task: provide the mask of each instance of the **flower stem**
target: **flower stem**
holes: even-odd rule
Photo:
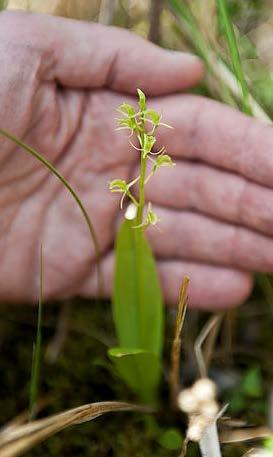
[[[141,226],[143,222],[143,215],[145,203],[145,187],[146,175],[147,161],[147,157],[145,157],[144,150],[144,140],[145,128],[144,121],[142,121],[140,139],[141,137],[141,145],[140,143],[141,151],[141,168],[140,172],[139,191],[139,202],[137,214],[136,223],[137,226]]]

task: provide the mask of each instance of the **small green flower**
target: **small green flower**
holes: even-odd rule
[[[151,151],[153,147],[156,142],[156,138],[154,136],[150,135],[149,135],[145,133],[144,136],[144,141],[142,147],[143,145],[143,157],[146,158]]]
[[[148,109],[145,114],[145,118],[149,121],[151,121],[155,127],[158,127],[160,123],[161,119],[162,116],[155,110],[151,109]]]
[[[170,167],[175,166],[175,164],[172,160],[170,156],[167,154],[163,154],[161,155],[156,158],[153,168],[153,173],[154,173],[161,167]]]
[[[126,181],[119,179],[115,179],[109,183],[109,188],[111,192],[121,192],[119,193],[127,192],[128,188]]]
[[[136,113],[134,109],[131,105],[127,103],[123,103],[118,107],[117,111],[122,114],[125,117],[121,119],[118,119],[118,123],[119,127],[117,130],[126,129],[132,130],[132,134],[133,133],[138,130],[138,123],[137,119],[138,113]]]
[[[143,223],[134,227],[136,229],[143,227],[141,228],[147,228],[152,225],[153,226],[157,225],[157,224],[160,220],[156,213],[154,212],[152,208],[152,204],[150,202],[148,203],[147,212],[145,218],[143,221]]]
[[[146,219],[146,226],[152,225],[153,226],[157,225],[157,224],[159,221],[159,219],[156,213],[152,210],[152,206],[150,202],[148,205],[148,209]]]
[[[128,183],[124,180],[120,179],[116,179],[110,182],[109,184],[109,188],[111,192],[116,193],[121,193],[123,194],[120,202],[120,206],[122,209],[123,205],[123,201],[127,195],[137,207],[139,205],[138,204],[136,200],[133,196],[130,191],[130,189],[139,179],[139,177],[138,177],[129,183]]]
[[[137,122],[135,118],[133,118],[127,117],[129,118],[120,119],[118,120],[118,124],[120,127],[116,129],[119,130],[124,129],[128,129],[133,132],[137,131],[138,127],[138,126]]]
[[[118,121],[118,130],[126,129],[130,131],[130,135],[128,141],[131,146],[140,153],[140,175],[135,178],[132,182],[128,183],[121,179],[116,179],[110,183],[110,191],[122,194],[120,205],[122,208],[125,197],[128,197],[134,205],[133,210],[137,212],[136,217],[136,221],[137,227],[146,227],[157,224],[159,220],[150,203],[148,205],[146,213],[144,215],[145,201],[145,186],[159,168],[165,166],[171,166],[175,165],[172,161],[171,157],[165,153],[165,146],[156,152],[152,151],[156,142],[155,131],[160,126],[170,127],[161,122],[162,115],[155,110],[147,108],[146,97],[141,89],[137,89],[138,99],[138,108],[136,109],[130,103],[122,103],[117,110],[122,116]],[[137,197],[133,196],[130,190],[131,186],[137,183],[139,182]],[[151,161],[153,165],[148,175],[146,175],[147,169],[147,158]],[[129,140],[132,135],[139,141],[136,145]],[[124,217],[131,216],[131,211]]]
[[[117,111],[124,115],[128,116],[129,117],[135,117],[136,115],[136,113],[132,105],[131,105],[127,103],[122,103],[117,109]]]

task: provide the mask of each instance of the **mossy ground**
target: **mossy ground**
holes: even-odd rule
[[[73,305],[69,322],[69,329],[60,355],[55,364],[48,364],[45,356],[46,348],[53,337],[60,310],[60,305],[45,306],[43,312],[43,357],[41,369],[40,398],[48,398],[48,404],[39,415],[44,416],[81,405],[85,403],[109,400],[123,400],[134,401],[133,397],[116,376],[107,357],[107,347],[114,343],[114,338],[109,303],[98,304],[81,301]],[[236,381],[222,396],[222,401],[231,401],[230,414],[234,417],[245,418],[250,424],[264,424],[266,420],[266,394],[273,378],[272,352],[273,348],[272,337],[273,319],[271,310],[266,305],[258,306],[254,303],[238,311],[233,319],[233,356],[229,358],[225,352],[228,339],[225,333],[230,331],[226,325],[216,348],[212,372],[227,373],[227,378],[232,378],[234,369],[236,373]],[[166,381],[161,390],[162,404],[152,426],[147,416],[131,413],[119,413],[106,415],[89,423],[73,427],[60,433],[27,454],[34,457],[51,456],[84,457],[96,455],[96,457],[147,457],[153,455],[160,457],[176,456],[180,452],[163,448],[159,443],[163,431],[174,426],[183,433],[185,419],[172,413],[169,406],[167,385]],[[23,306],[17,307],[0,306],[0,348],[1,352],[0,367],[0,426],[4,424],[28,407],[29,387],[33,343],[36,330],[37,309]],[[189,313],[187,324],[188,328],[184,335],[183,377],[189,379],[193,377],[194,373],[189,360],[190,348],[196,328],[200,328],[203,317],[199,317],[194,313]],[[245,445],[224,446],[224,457],[240,457],[247,448]],[[168,354],[171,338],[171,316],[169,322],[166,339],[165,368],[165,379],[168,372]],[[190,453],[193,457],[199,454],[193,446]]]

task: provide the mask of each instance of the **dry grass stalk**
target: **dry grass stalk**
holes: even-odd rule
[[[8,433],[16,429],[20,426],[28,422],[29,418],[29,412],[30,411],[26,410],[19,414],[6,424],[5,425],[5,426],[0,429],[0,437],[3,432]],[[45,397],[37,402],[36,407],[36,412],[37,414],[41,412],[44,408],[48,406],[50,402],[50,397]]]
[[[99,0],[95,0],[91,1],[87,0],[45,0],[41,1],[33,0],[9,0],[7,8],[13,10],[19,9],[22,10],[50,14],[64,17],[68,17],[78,19],[84,19],[89,20],[93,18],[98,14],[100,2]]]
[[[268,451],[264,449],[256,448],[254,450],[254,448],[250,450],[245,454],[244,453],[243,457],[272,457],[272,452]]]
[[[219,80],[223,82],[230,91],[237,99],[241,99],[241,90],[239,85],[234,75],[224,63],[217,57],[212,53],[209,57],[210,63],[211,61],[211,66],[215,75]],[[272,121],[262,108],[250,94],[249,96],[249,103],[255,117],[267,123],[272,123]]]
[[[179,393],[180,389],[180,382],[179,378],[181,346],[182,345],[181,336],[187,308],[188,300],[187,292],[189,283],[189,277],[186,276],[183,280],[180,292],[176,321],[175,326],[175,332],[172,346],[171,355],[171,364],[170,381],[171,401],[174,408],[178,407],[177,406],[177,397]]]
[[[100,11],[99,16],[99,22],[105,25],[111,25],[113,21],[113,18],[115,10],[115,0],[102,0],[101,3]]]
[[[180,453],[178,457],[186,457],[187,452],[189,443],[189,441],[186,437],[183,442],[182,448]]]
[[[220,439],[221,443],[229,444],[234,443],[240,443],[259,439],[263,439],[272,437],[272,431],[270,428],[263,426],[265,427],[250,427],[233,430],[225,430],[221,431],[220,435]]]
[[[199,27],[206,41],[213,47],[217,47],[218,29],[217,7],[215,0],[206,0],[206,3],[202,0],[195,0],[190,2],[190,7],[193,14],[197,21]]]
[[[213,17],[216,3],[215,0],[210,0],[201,3],[200,0],[185,0],[185,3],[195,19],[195,25],[199,35],[199,39],[202,43],[203,55],[209,69],[209,77],[207,80],[209,89],[214,93],[218,94],[219,98],[226,103],[237,106],[236,100],[242,101],[242,90],[234,74],[223,61],[220,56],[226,55],[226,49],[219,48],[219,38],[212,24],[210,29],[214,30],[212,40],[208,32],[204,32],[205,22],[207,15],[203,13],[200,19],[202,8],[209,8]],[[194,52],[198,51],[198,44],[194,40],[194,34],[189,23],[185,28],[184,24],[181,28],[181,20],[175,17],[178,24],[180,33],[186,43],[189,43],[188,50]],[[270,118],[256,101],[253,96],[249,92],[249,105],[252,111],[253,116],[267,123],[273,123]]]
[[[94,403],[81,406],[55,415],[50,417],[32,422],[25,425],[4,429],[0,434],[0,453],[1,457],[14,457],[19,456],[56,433],[72,425],[79,424],[92,420],[106,413],[121,411],[135,411],[144,410],[141,407],[121,402],[102,402],[100,403]]]
[[[223,318],[223,315],[219,314],[219,318],[214,326],[211,330],[204,345],[203,352],[204,362],[206,367],[208,368],[212,359],[216,341],[217,339],[222,322]]]
[[[202,348],[203,344],[215,327],[218,326],[222,319],[222,315],[214,315],[206,324],[202,330],[195,343],[195,352],[198,366],[200,374],[202,378],[206,378],[207,376],[207,367]]]
[[[160,20],[163,7],[163,0],[151,0],[150,15],[150,23],[149,36],[149,40],[157,44],[161,43],[160,42],[161,33],[160,26]]]

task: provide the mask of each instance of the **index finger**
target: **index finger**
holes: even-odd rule
[[[22,47],[38,51],[41,62],[38,74],[38,79],[56,82],[66,87],[83,88],[107,88],[121,92],[134,94],[138,86],[149,95],[157,95],[170,93],[193,86],[202,78],[203,68],[201,61],[196,57],[189,54],[165,50],[128,31],[114,27],[108,27],[98,24],[40,14],[17,12],[1,12],[0,17],[0,41],[15,45],[19,52]]]
[[[247,116],[218,102],[201,97],[189,95],[166,96],[164,101],[155,100],[154,106],[159,109],[164,107],[163,114],[164,121],[174,127],[174,130],[161,129],[158,133],[158,141],[167,147],[171,155],[178,157],[205,162],[216,167],[225,169],[234,172],[263,185],[273,188],[273,127],[260,121]]]

